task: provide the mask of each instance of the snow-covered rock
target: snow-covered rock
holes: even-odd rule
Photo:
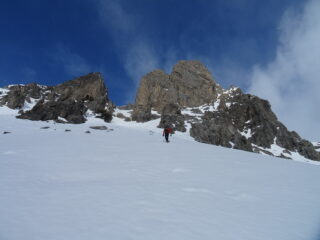
[[[17,85],[12,85],[0,90],[0,106],[6,106],[12,109],[19,109],[20,112],[18,117],[23,119],[38,120],[54,120],[58,121],[62,118],[71,123],[82,123],[86,120],[85,113],[89,110],[107,121],[111,121],[112,117],[113,106],[112,102],[108,99],[107,90],[102,75],[99,73],[91,73],[86,75],[53,87],[42,86],[37,84]]]

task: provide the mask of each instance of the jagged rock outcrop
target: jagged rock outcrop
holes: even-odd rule
[[[133,120],[140,122],[151,120],[151,110],[153,109],[161,113],[163,109],[167,104],[176,104],[180,107],[195,107],[211,102],[216,98],[218,93],[221,92],[221,87],[217,84],[208,70],[200,61],[179,61],[174,67],[170,76],[161,70],[156,70],[148,74],[142,78],[136,97],[135,105],[132,116]]]
[[[164,128],[167,125],[178,131],[187,131],[186,127],[191,125],[190,134],[197,141],[221,146],[266,154],[286,158],[292,158],[293,156],[300,155],[313,160],[320,160],[320,154],[311,143],[303,139],[295,132],[291,132],[280,122],[272,111],[269,102],[258,97],[248,94],[244,94],[239,88],[233,87],[227,90],[222,89],[215,81],[208,70],[198,61],[181,61],[173,67],[172,74],[167,74],[161,70],[156,70],[143,77],[137,94],[132,116],[133,120],[141,122],[147,121],[152,119],[151,111],[155,110],[161,113],[161,119],[158,127]]]
[[[320,154],[316,151],[311,143],[303,139],[295,132],[291,132],[280,122],[272,111],[269,102],[252,95],[242,93],[239,88],[233,88],[221,94],[213,104],[212,110],[207,112],[201,117],[201,121],[193,124],[190,130],[190,135],[200,142],[209,143],[216,145],[249,151],[265,153],[282,157],[290,158],[292,154],[297,153],[309,159],[316,160],[320,160]]]
[[[42,86],[36,84],[18,85],[10,86],[6,88],[6,93],[4,93],[0,100],[0,105],[5,105],[13,109],[20,109],[20,115],[16,118],[35,120],[54,120],[58,122],[82,123],[86,120],[85,115],[90,111],[98,117],[102,118],[106,121],[111,121],[114,106],[107,96],[107,90],[102,75],[99,73],[91,73],[52,87]]]
[[[199,61],[180,61],[175,65],[171,74],[169,78],[173,83],[175,89],[176,89],[178,100],[178,105],[182,107],[196,107],[207,103],[211,103],[217,96],[222,90],[222,89],[216,82],[207,68]]]

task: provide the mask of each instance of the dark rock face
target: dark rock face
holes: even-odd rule
[[[226,147],[231,147],[242,150],[267,153],[273,155],[270,149],[275,145],[284,149],[279,155],[281,157],[290,158],[291,152],[296,152],[309,159],[316,160],[320,160],[320,155],[315,149],[311,143],[305,140],[301,139],[297,133],[288,131],[286,127],[280,122],[272,111],[269,102],[249,94],[243,94],[240,89],[232,89],[221,95],[217,100],[217,108],[212,111],[207,111],[203,116],[200,122],[192,124],[190,131],[190,135],[198,141]]]
[[[136,105],[132,114],[132,119],[135,121],[140,122],[144,122],[152,120],[151,109],[150,105]]]
[[[69,100],[54,102],[45,102],[41,100],[29,111],[24,112],[19,116],[16,117],[22,119],[38,120],[45,121],[50,120],[54,120],[62,122],[59,118],[62,118],[66,120],[66,122],[73,123],[77,124],[85,122],[85,116],[86,109],[83,104],[67,99]]]
[[[56,86],[54,89],[55,93],[59,95],[61,101],[65,101],[67,99],[72,99],[77,102],[81,102],[88,109],[92,111],[97,113],[101,113],[105,111],[105,107],[108,101],[106,96],[107,92],[102,75],[99,73],[93,73],[75,79]]]
[[[133,109],[132,119],[139,122],[147,121],[151,119],[151,109],[161,112],[166,104],[176,104],[180,107],[196,107],[213,101],[221,90],[221,88],[215,81],[205,66],[198,61],[181,61],[175,65],[171,74],[169,75],[161,70],[156,70],[148,74],[142,78],[136,97],[134,111]]]
[[[114,106],[107,96],[107,91],[101,73],[91,73],[86,75],[64,83],[53,87],[42,86],[35,84],[29,84],[24,86],[20,85],[13,86],[8,88],[8,93],[0,99],[0,105],[4,105],[14,109],[21,109],[20,114],[17,118],[25,119],[46,121],[47,120],[54,120],[58,122],[81,123],[86,121],[85,115],[88,110],[95,114],[106,121],[111,121]],[[32,108],[26,110],[23,108],[27,103],[31,103],[32,101],[37,103]]]
[[[200,142],[208,143],[231,148],[232,146],[236,149],[240,149],[248,151],[252,151],[252,147],[246,138],[240,134],[237,130],[233,125],[231,120],[229,119],[227,115],[217,117],[213,112],[206,112],[202,118],[202,122],[198,123],[192,124],[192,128],[190,130],[190,135]]]
[[[100,130],[106,130],[109,129],[105,126],[90,126],[91,129]]]
[[[161,116],[160,124],[157,126],[160,128],[169,127],[173,129],[173,131],[179,131],[184,132],[186,131],[185,124],[185,118],[181,113],[181,111],[178,105],[176,104],[166,104],[168,105],[164,106]]]

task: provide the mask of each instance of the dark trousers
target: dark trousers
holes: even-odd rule
[[[165,133],[165,136],[166,142],[169,142],[169,133]]]

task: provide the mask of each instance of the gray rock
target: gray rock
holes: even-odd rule
[[[53,87],[41,86],[36,84],[20,85],[16,85],[8,87],[9,92],[0,98],[0,106],[5,105],[13,109],[20,109],[18,118],[33,120],[43,120],[41,121],[54,120],[63,123],[59,118],[64,118],[69,123],[82,123],[86,121],[85,114],[89,109],[98,116],[108,122],[112,121],[112,113],[114,109],[114,104],[108,99],[107,90],[102,75],[99,73],[91,73],[86,75]],[[37,103],[33,108],[23,112],[22,108],[26,103],[30,103],[33,98]]]
[[[58,121],[59,117],[66,119],[68,123],[73,123],[77,124],[86,122],[84,116],[87,109],[85,107],[81,102],[74,101],[71,99],[67,99],[63,101],[53,102],[45,102],[42,100],[37,103],[30,111],[27,111],[16,117],[21,119],[38,120],[44,121],[49,120],[54,120]]]
[[[117,113],[116,117],[123,119],[127,118],[126,117],[125,115],[121,113]]]
[[[106,130],[109,129],[105,126],[90,126],[91,129],[100,130]]]
[[[216,83],[211,74],[208,70],[201,62],[197,61],[180,61],[174,67],[170,76],[170,79],[173,83],[175,90],[176,88],[178,101],[176,102],[182,107],[196,107],[205,104],[210,104],[217,96],[222,90],[220,86]]]
[[[26,102],[30,103],[31,98],[35,99],[39,99],[41,96],[42,87],[34,83],[30,83],[32,84],[22,85],[13,85],[6,88],[10,91],[8,93],[0,98],[0,106],[6,105],[10,108],[15,109],[19,109],[23,107],[25,103]]]
[[[179,131],[184,132],[186,131],[185,124],[185,119],[183,115],[182,116],[181,111],[178,105],[176,104],[166,104],[168,105],[164,106],[161,116],[161,119],[159,124],[158,127],[161,128],[169,127],[173,129],[173,131]]]
[[[205,66],[200,61],[179,61],[174,67],[170,76],[161,70],[156,70],[148,74],[142,78],[136,97],[132,118],[135,121],[142,122],[151,120],[151,108],[161,113],[166,104],[176,104],[180,107],[196,107],[213,101],[222,90],[222,89],[215,81]]]
[[[150,106],[146,105],[135,105],[135,108],[132,114],[132,120],[139,122],[143,122],[150,121],[152,119],[151,108]]]
[[[291,132],[280,122],[272,111],[269,102],[252,95],[244,94],[241,91],[237,90],[220,96],[220,104],[217,110],[212,112],[206,112],[203,116],[201,122],[193,124],[189,134],[198,141],[226,147],[231,147],[242,150],[267,153],[272,154],[268,150],[273,143],[287,150],[283,153],[297,152],[309,159],[316,160],[320,160],[320,154],[316,152],[313,145],[309,142],[300,138],[296,132]],[[243,136],[246,132],[252,132],[248,137]],[[281,153],[279,157],[289,158]]]
[[[127,116],[124,120],[127,122],[132,121],[132,118],[128,117]]]

